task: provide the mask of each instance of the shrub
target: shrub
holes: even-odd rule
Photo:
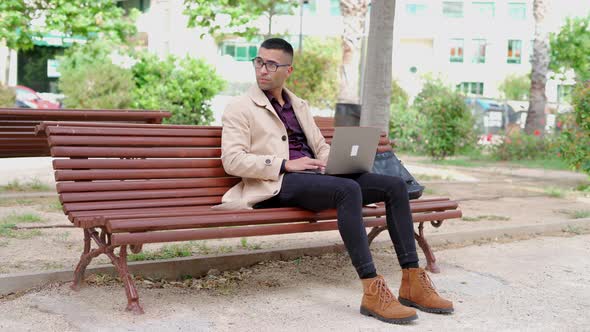
[[[302,54],[296,53],[294,57],[294,70],[289,79],[288,88],[300,97],[304,99],[312,106],[320,108],[331,108],[335,105],[337,98],[339,89],[338,82],[338,67],[340,63],[339,54],[339,39],[322,39],[306,38]]]
[[[559,139],[560,147],[560,153],[563,159],[574,169],[581,170],[590,176],[590,82],[578,84],[574,90],[572,96],[572,104],[574,109],[574,113],[562,118],[563,122],[561,135]]]
[[[136,87],[134,94],[133,107],[143,109],[164,110],[172,112],[171,118],[165,120],[166,123],[207,125],[214,119],[209,102],[217,93],[223,89],[225,82],[218,76],[213,68],[201,60],[189,58],[179,59],[172,55],[162,61],[155,55],[143,53],[132,69]]]
[[[132,91],[134,87],[131,71],[117,66],[109,62],[97,62],[80,64],[69,70],[62,70],[61,76],[59,82],[59,87],[65,95],[64,104],[67,108],[102,109],[124,109],[130,107],[132,100]]]
[[[500,92],[502,92],[505,98],[513,100],[527,100],[530,92],[531,81],[529,75],[523,75],[519,76],[515,75],[508,75],[502,82],[498,88]]]
[[[15,94],[13,90],[5,86],[1,83],[0,84],[0,107],[14,107],[15,105]]]
[[[473,133],[473,120],[471,115],[467,108],[462,96],[457,92],[446,86],[439,80],[432,80],[425,84],[423,90],[419,93],[414,102],[414,106],[421,114],[421,119],[419,128],[424,140],[423,145],[425,152],[435,159],[444,159],[445,157],[454,155],[457,151],[475,143],[475,137]]]
[[[505,137],[499,144],[493,146],[491,152],[492,158],[499,160],[524,160],[547,159],[555,159],[557,154],[555,139],[550,136],[543,137],[540,135],[529,135],[519,131],[516,131]]]
[[[408,94],[400,87],[395,79],[392,83],[392,90],[390,116],[390,121],[389,125],[390,137],[395,140],[396,148],[402,151],[417,152],[419,151],[420,131],[419,127],[422,120],[421,115],[415,108],[408,106]]]

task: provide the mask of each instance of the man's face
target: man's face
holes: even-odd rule
[[[293,70],[293,67],[290,65],[292,60],[288,54],[281,50],[273,49],[259,48],[258,57],[262,58],[265,63],[270,62],[281,65],[288,64],[290,66],[281,66],[277,68],[276,72],[269,71],[265,65],[259,68],[255,67],[256,79],[258,85],[261,90],[270,90],[282,88],[286,79],[288,78]]]

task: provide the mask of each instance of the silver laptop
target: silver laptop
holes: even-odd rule
[[[380,129],[373,127],[336,127],[331,144],[327,165],[324,171],[314,170],[299,171],[299,173],[325,174],[332,175],[371,172],[380,136]]]

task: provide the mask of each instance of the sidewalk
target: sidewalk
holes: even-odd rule
[[[587,176],[570,172],[515,169],[468,168],[430,165],[412,161],[406,166],[419,178],[425,176],[426,196],[448,196],[459,201],[465,218],[446,221],[441,228],[425,227],[426,236],[434,247],[442,273],[433,277],[438,287],[455,300],[459,313],[449,317],[422,314],[419,323],[411,330],[474,329],[542,329],[570,328],[577,330],[589,323],[580,309],[590,304],[588,288],[579,282],[590,270],[587,261],[590,239],[588,235],[516,241],[544,234],[577,235],[590,231],[590,218],[572,218],[578,213],[590,210],[590,202],[580,195],[565,191],[576,183],[587,183]],[[199,243],[197,252],[204,255],[172,261],[192,261],[193,266],[226,255],[236,261],[254,263],[262,257],[280,257],[287,261],[274,261],[239,270],[234,264],[234,272],[226,272],[214,278],[226,280],[209,289],[165,283],[158,287],[139,283],[139,293],[148,313],[139,319],[121,312],[125,298],[120,283],[89,287],[78,293],[73,293],[64,285],[47,286],[14,299],[0,300],[1,312],[15,311],[13,316],[0,315],[0,330],[48,326],[50,330],[88,330],[94,328],[112,330],[139,330],[150,327],[156,330],[339,330],[385,330],[390,328],[358,315],[358,291],[353,271],[345,255],[333,252],[320,257],[296,257],[332,252],[341,242],[337,231],[248,238],[248,248],[242,248],[240,239],[215,240]],[[77,229],[43,229],[43,236],[26,239],[0,239],[0,284],[15,273],[41,272],[36,277],[59,276],[66,281],[81,253],[81,232]],[[22,158],[11,163],[2,163],[0,169],[11,176],[3,181],[10,182],[13,176],[24,182],[35,177],[42,179],[53,176],[47,158]],[[392,289],[397,286],[399,270],[392,257],[391,243],[384,231],[377,239],[373,248],[378,265],[391,282]],[[15,212],[31,211],[42,215],[45,225],[68,225],[66,217],[60,211],[49,211],[40,203],[14,205],[1,203],[0,217]],[[567,300],[560,297],[566,285],[578,287],[569,308]],[[550,283],[556,281],[556,288],[546,295],[534,283]],[[17,202],[14,197],[0,193],[0,200]],[[90,266],[109,263],[102,257]],[[567,258],[560,260],[559,252],[568,252]],[[566,313],[555,314],[554,304]],[[535,294],[534,300],[528,301],[528,291]],[[151,245],[144,249],[153,250],[162,245]],[[171,265],[162,264],[159,269],[169,269]],[[560,190],[560,195],[553,194],[549,189]],[[116,317],[106,322],[100,317]],[[25,199],[34,201],[34,193]],[[515,322],[527,322],[526,327]]]

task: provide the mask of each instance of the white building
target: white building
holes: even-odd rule
[[[495,98],[499,97],[498,86],[509,74],[528,74],[531,70],[530,59],[534,34],[533,0],[463,1],[417,0],[397,0],[394,32],[393,75],[413,97],[420,91],[424,74],[439,76],[467,93]],[[188,19],[183,13],[184,7],[183,0],[121,0],[120,5],[125,8],[139,8],[142,12],[137,23],[140,35],[149,50],[161,56],[171,54],[204,58],[216,67],[218,71],[225,79],[238,85],[253,81],[253,70],[249,61],[255,54],[259,41],[248,42],[241,39],[226,40],[218,44],[210,35],[200,39],[202,30],[187,28]],[[304,36],[340,36],[343,29],[338,0],[311,0],[304,4],[301,18],[299,8],[291,15],[274,16],[273,32],[285,33],[297,49],[300,32]],[[555,0],[549,10],[547,21],[550,31],[557,31],[567,15],[585,16],[590,8],[590,1],[568,0]],[[548,101],[558,101],[558,92],[565,95],[573,81],[556,82],[549,80],[547,88]],[[0,47],[0,72],[4,72],[6,48]],[[268,24],[264,17],[255,22],[263,32]],[[15,84],[16,75],[12,76],[10,84]]]

